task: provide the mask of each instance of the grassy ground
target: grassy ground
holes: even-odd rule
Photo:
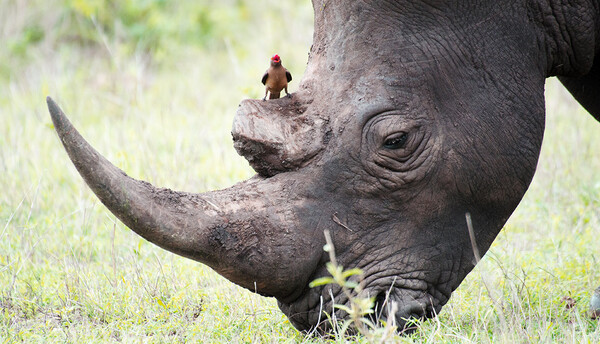
[[[154,33],[151,41],[136,33],[137,28],[86,15],[92,2],[80,1],[53,2],[0,0],[0,60],[0,275],[0,342],[317,342],[344,342],[343,338],[304,338],[291,327],[272,299],[262,298],[235,286],[205,267],[164,251],[135,236],[99,203],[73,168],[53,130],[43,99],[49,94],[58,101],[84,136],[105,156],[133,176],[163,187],[196,192],[226,187],[253,174],[246,162],[235,153],[228,133],[239,100],[263,96],[259,80],[271,54],[278,52],[295,77],[290,89],[294,91],[303,72],[311,40],[312,10],[308,1],[287,2],[263,1],[181,2],[183,7],[161,11],[151,8],[144,29]],[[549,81],[547,93],[547,131],[537,174],[527,195],[482,262],[464,282],[436,320],[425,322],[413,336],[388,340],[402,342],[570,342],[599,343],[600,327],[585,316],[591,290],[600,284],[600,176],[600,154],[600,125],[574,103],[556,81]],[[199,25],[212,34],[191,39],[195,31],[157,30],[170,17],[153,19],[152,11],[172,13],[185,24],[185,15],[197,10]],[[565,298],[571,298],[576,304],[567,310]]]

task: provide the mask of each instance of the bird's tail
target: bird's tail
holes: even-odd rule
[[[279,99],[280,97],[280,93],[282,92],[278,92],[276,93],[270,92],[269,100],[270,99]]]

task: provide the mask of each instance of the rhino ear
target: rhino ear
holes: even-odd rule
[[[574,97],[596,120],[600,122],[600,54],[595,59],[590,72],[580,77],[559,77],[559,79],[562,83],[570,92]]]

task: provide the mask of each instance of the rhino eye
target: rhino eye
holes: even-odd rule
[[[386,139],[384,143],[384,148],[389,149],[398,149],[403,148],[406,142],[408,137],[407,133],[401,132],[403,133],[398,133],[391,136]]]

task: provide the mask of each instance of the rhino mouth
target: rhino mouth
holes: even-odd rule
[[[364,282],[375,275],[370,275],[358,283],[365,288],[360,290],[344,288],[336,284],[331,284],[306,291],[302,296],[290,303],[279,303],[279,307],[288,317],[293,325],[299,330],[308,333],[316,331],[320,333],[332,333],[341,328],[340,320],[356,319],[345,310],[358,309],[365,299],[372,299],[372,307],[370,312],[366,312],[361,316],[375,326],[394,326],[399,333],[410,333],[417,329],[420,321],[435,317],[449,298],[446,294],[439,291],[441,287],[427,286],[427,283],[420,281],[403,281],[398,277],[388,277],[375,280],[370,283]],[[348,329],[349,333],[355,333],[359,330],[354,321]]]
[[[398,330],[402,332],[411,332],[417,329],[417,322],[423,320],[434,317],[441,308],[441,306],[435,307],[437,303],[432,296],[425,292],[395,288],[391,288],[377,293],[374,300],[373,313],[369,315],[369,319],[375,324],[391,324],[397,326]]]
[[[366,290],[359,295],[355,295],[350,299],[345,295],[342,294],[332,299],[334,300],[331,304],[321,306],[320,312],[331,315],[329,317],[318,315],[322,318],[318,322],[318,330],[323,333],[332,332],[332,323],[344,319],[353,319],[353,316],[347,313],[344,309],[354,309],[361,300],[365,298],[373,298],[371,313],[363,314],[363,318],[370,321],[372,326],[391,326],[396,328],[399,333],[410,333],[418,328],[418,323],[423,320],[434,317],[441,308],[441,306],[434,306],[439,303],[434,301],[432,297],[422,292],[417,292],[393,287],[386,290],[379,290],[379,292],[370,292]],[[354,333],[358,331],[356,322],[350,325],[350,332]],[[329,299],[333,291],[329,291]],[[365,326],[361,324],[358,326]]]

